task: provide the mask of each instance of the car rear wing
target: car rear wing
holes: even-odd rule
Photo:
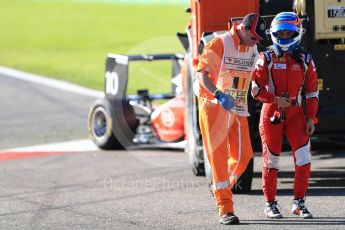
[[[154,54],[130,55],[108,54],[106,61],[105,76],[105,84],[104,86],[105,98],[109,101],[138,100],[142,99],[142,97],[147,97],[144,99],[152,100],[163,99],[167,99],[171,98],[175,96],[174,90],[173,86],[170,93],[164,94],[156,94],[150,95],[144,90],[138,91],[138,95],[127,95],[127,90],[129,67],[129,63],[133,61],[149,61],[147,62],[155,61],[170,60],[172,64],[172,68],[171,77],[174,77],[180,73],[183,60],[184,56],[181,54]]]

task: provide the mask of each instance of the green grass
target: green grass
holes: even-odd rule
[[[79,3],[74,1],[0,0],[0,65],[6,66],[79,84],[90,88],[103,89],[104,81],[104,68],[105,58],[108,53],[129,54],[154,53],[183,52],[183,48],[179,43],[175,35],[177,31],[184,31],[190,16],[184,12],[184,5],[133,5],[106,3]],[[130,68],[130,79],[129,90],[132,94],[138,88],[149,88],[156,92],[163,92],[170,89],[170,85],[167,80],[170,76],[170,63],[155,63],[149,64],[137,63]]]

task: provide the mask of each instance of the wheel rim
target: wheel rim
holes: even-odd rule
[[[91,127],[92,125],[92,130],[93,136],[97,139],[103,139],[106,135],[107,134],[109,129],[108,124],[108,120],[106,114],[106,112],[103,107],[99,107],[94,110],[92,118],[92,122]]]

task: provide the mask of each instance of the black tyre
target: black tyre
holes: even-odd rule
[[[205,170],[205,174],[207,182],[207,183],[211,188],[212,184],[212,180],[213,182],[212,175],[212,171],[210,163],[207,157],[207,155],[205,149],[203,151],[204,166]]]
[[[241,194],[248,193],[251,191],[253,175],[253,159],[251,159],[245,171],[238,180],[236,184],[234,186],[232,190],[233,194]],[[205,150],[203,156],[204,158],[204,162],[205,172],[207,183],[210,187],[211,191],[212,193],[212,191],[211,187],[213,182],[212,181],[213,179],[212,170],[206,154]]]
[[[247,166],[246,170],[244,172],[240,177],[237,182],[232,189],[233,193],[237,194],[241,194],[248,193],[251,191],[253,176],[253,169],[254,163],[253,159],[251,159]]]
[[[133,143],[133,139],[137,127],[139,122],[136,118],[134,111],[132,107],[127,101],[119,102],[114,101],[112,104],[108,101],[104,99],[101,99],[94,102],[90,109],[88,119],[88,128],[89,134],[94,143],[100,148],[105,150],[114,149],[122,149],[131,146]]]
[[[113,130],[112,126],[113,122],[112,119],[113,116],[110,104],[105,100],[97,100],[91,105],[88,117],[88,129],[89,135],[92,140],[99,148],[107,150],[108,149],[118,149],[122,147],[113,134]]]
[[[204,164],[203,157],[203,150],[202,143],[199,126],[198,125],[198,108],[197,101],[192,89],[193,81],[193,75],[191,61],[192,60],[189,54],[187,54],[188,61],[187,68],[186,91],[186,105],[187,129],[187,146],[186,150],[188,154],[189,158],[189,162],[192,166],[193,173],[197,176],[204,176],[205,174]]]
[[[248,112],[250,113],[250,117],[248,118],[248,122],[251,140],[252,147],[255,152],[261,152],[262,148],[261,147],[261,139],[259,131],[259,129],[260,113],[262,105],[261,103],[253,99],[252,95],[248,95]]]
[[[233,193],[237,194],[241,194],[248,193],[251,191],[253,175],[253,159],[251,159],[245,171],[238,180],[236,184],[234,186],[232,190]],[[205,173],[207,182],[211,189],[212,183],[212,170],[205,151],[204,152],[204,161]]]

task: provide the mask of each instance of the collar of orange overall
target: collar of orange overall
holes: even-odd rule
[[[234,45],[239,52],[246,52],[248,51],[250,47],[244,44],[240,44],[240,40],[241,41],[237,31],[237,29],[240,24],[238,23],[234,23],[229,32],[230,34],[233,38]]]

